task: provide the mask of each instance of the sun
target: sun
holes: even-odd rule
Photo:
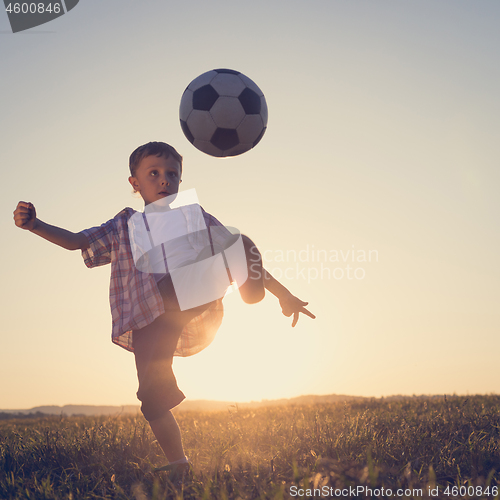
[[[238,293],[230,293],[224,299],[225,315],[221,326],[213,343],[203,351],[190,358],[174,358],[174,370],[179,386],[188,399],[204,399],[237,402],[259,401],[263,399],[277,399],[301,395],[304,385],[304,381],[300,374],[305,369],[302,346],[303,340],[299,332],[291,328],[291,319],[283,316],[276,301],[268,296],[258,304],[248,305],[243,303]],[[302,370],[294,370],[293,367],[302,359]]]

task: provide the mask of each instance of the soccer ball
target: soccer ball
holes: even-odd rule
[[[183,93],[180,104],[180,119],[181,127],[187,139],[199,150],[212,156],[219,157],[235,156],[243,153],[254,147],[260,141],[266,130],[268,117],[267,105],[263,93],[253,81],[238,71],[227,69],[216,69],[200,75],[191,82]]]

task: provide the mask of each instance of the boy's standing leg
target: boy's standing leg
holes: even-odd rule
[[[158,442],[169,462],[186,462],[180,430],[175,418],[170,410],[182,402],[186,398],[178,387],[172,368],[173,356],[180,336],[185,325],[208,308],[209,304],[204,305],[185,311],[180,311],[171,280],[168,278],[158,285],[163,298],[166,312],[146,327],[133,333],[133,344],[136,364],[139,381],[138,398],[142,403],[141,410],[149,424]]]
[[[176,421],[170,410],[181,402],[185,397],[178,387],[172,368],[173,354],[183,327],[167,321],[167,315],[163,314],[152,323],[144,328],[133,332],[133,343],[137,372],[139,380],[138,399],[142,402],[141,411],[148,422],[160,446],[164,452],[169,462],[175,462],[185,458],[180,430]]]

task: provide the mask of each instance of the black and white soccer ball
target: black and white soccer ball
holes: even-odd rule
[[[254,147],[262,139],[267,127],[268,113],[266,101],[263,93],[257,85],[249,78],[237,71],[226,69],[217,69],[206,72],[194,79],[188,86],[182,96],[180,106],[180,121],[182,129],[187,139],[199,150],[212,156],[219,157],[235,156],[243,153]]]

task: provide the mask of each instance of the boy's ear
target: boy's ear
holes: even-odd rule
[[[139,184],[136,178],[132,176],[131,175],[128,179],[129,183],[131,184],[134,189],[134,190],[138,191],[139,185]]]

